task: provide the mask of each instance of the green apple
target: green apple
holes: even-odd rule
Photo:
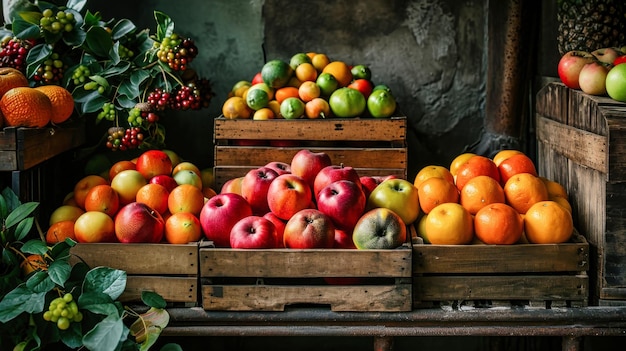
[[[407,231],[406,226],[402,219],[394,212],[386,208],[379,207],[366,212],[358,221],[353,230],[352,238],[357,249],[394,249],[402,245],[407,240]]]
[[[382,207],[389,209],[399,215],[406,225],[412,224],[418,217],[420,213],[420,209],[418,197],[418,190],[412,183],[404,179],[398,178],[393,179],[387,179],[374,188],[368,198],[366,210]]]
[[[606,76],[606,90],[609,96],[613,99],[622,102],[626,102],[626,65],[622,64],[619,64],[610,69]]]
[[[176,172],[173,176],[174,179],[178,185],[185,184],[190,184],[199,188],[202,189],[202,177],[195,172],[191,170],[185,170],[187,169]]]

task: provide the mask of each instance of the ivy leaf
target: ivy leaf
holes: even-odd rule
[[[25,253],[43,255],[48,251],[48,249],[45,243],[41,240],[35,239],[33,239],[28,241],[21,247],[20,251],[24,252]]]
[[[46,271],[38,271],[29,277],[29,278],[26,282],[26,287],[36,294],[41,292],[46,293],[52,290],[56,287],[55,283],[50,279]]]
[[[30,24],[39,25],[40,21],[40,20],[43,16],[41,12],[35,11],[23,11],[19,12],[19,18]]]
[[[77,12],[81,12],[87,2],[87,0],[68,0],[66,4],[66,7],[69,9],[75,10]]]
[[[99,13],[93,13],[88,10],[84,18],[84,25],[87,27],[96,26],[100,25],[101,17]]]
[[[119,106],[123,108],[130,109],[136,106],[137,102],[137,101],[126,96],[119,96],[116,101]]]
[[[164,13],[160,11],[154,11],[154,16],[157,24],[156,31],[156,37],[157,41],[161,42],[165,38],[170,36],[174,31],[174,23],[169,16]]]
[[[43,311],[45,300],[45,292],[34,293],[31,289],[27,288],[26,283],[22,283],[5,295],[3,299],[0,302],[0,323],[6,323],[22,313],[37,313]]]
[[[102,27],[97,27],[93,26],[87,31],[86,36],[85,44],[90,51],[97,56],[102,57],[108,57],[108,54],[112,47],[113,46],[110,34]]]
[[[115,269],[108,267],[96,267],[87,273],[83,286],[83,292],[97,292],[104,293],[110,296],[112,300],[117,300],[124,290],[125,290],[127,278],[126,272],[121,270]]]
[[[96,91],[94,91],[93,94],[89,94],[88,96],[92,96],[93,98],[85,102],[82,106],[82,111],[80,111],[84,114],[91,113],[101,110],[104,103],[109,102],[107,98]]]
[[[150,291],[142,291],[141,295],[141,299],[143,303],[150,307],[154,308],[163,309],[166,307],[166,302],[164,298],[160,295],[157,293]]]
[[[107,78],[112,77],[118,78],[129,70],[131,65],[129,61],[123,61],[100,72],[100,75]]]
[[[39,26],[28,22],[20,18],[16,18],[12,24],[12,30],[15,36],[16,37],[22,39],[35,39],[40,37],[40,31]]]
[[[52,53],[52,45],[42,43],[35,46],[30,50],[29,50],[26,61],[28,63],[27,68],[27,76],[30,77],[34,74],[42,62],[44,62]]]
[[[95,327],[83,335],[83,343],[86,348],[93,351],[108,350],[115,350],[120,341],[125,340],[128,334],[128,329],[124,326],[121,316],[113,314],[108,316],[94,326]]]
[[[127,19],[122,19],[116,23],[112,30],[112,34],[111,35],[113,39],[114,40],[118,40],[136,29],[136,25],[131,21]]]
[[[48,274],[51,280],[56,284],[63,287],[70,276],[71,266],[68,261],[56,260],[49,265],[48,270]]]

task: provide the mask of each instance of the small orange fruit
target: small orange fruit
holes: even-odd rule
[[[42,128],[46,126],[51,121],[52,115],[52,104],[46,94],[34,88],[26,87],[17,87],[11,89],[4,94],[0,100],[0,110],[4,116],[4,120],[8,126],[18,126]]]
[[[201,189],[191,184],[183,184],[179,185],[171,191],[168,197],[168,208],[170,213],[173,214],[180,212],[187,212],[199,216],[200,213],[204,204],[204,195]]]
[[[13,88],[18,87],[29,87],[29,82],[26,76],[20,71],[14,68],[8,67],[0,67],[0,97],[4,95],[8,91]]]
[[[340,87],[345,87],[349,85],[353,78],[350,67],[346,63],[342,61],[332,61],[323,67],[322,73],[330,73],[338,82]]]
[[[191,242],[195,242],[200,240],[202,236],[202,228],[199,220],[197,216],[191,213],[185,212],[178,212],[170,215],[165,222],[165,240],[171,244],[186,244]]]
[[[481,209],[489,204],[498,203],[505,203],[505,195],[501,184],[491,177],[483,175],[470,179],[463,188],[460,193],[460,204],[468,210],[473,216]]]
[[[321,53],[317,53],[313,55],[312,54],[311,61],[312,65],[315,67],[319,74],[320,73],[321,73],[325,67],[327,65],[331,62],[329,58],[326,54]]]
[[[508,205],[503,203],[493,203],[484,207],[477,212],[474,218],[474,231],[477,238],[485,244],[496,245],[509,245],[517,243],[521,238],[524,228],[524,221],[521,215],[515,209]]]
[[[506,202],[522,214],[526,214],[529,208],[538,202],[548,200],[548,193],[544,184],[540,178],[529,173],[520,173],[510,178],[504,186],[504,190]]]
[[[128,160],[122,160],[115,163],[110,167],[109,172],[109,181],[113,179],[115,175],[124,170],[136,170],[136,163],[132,162]]]
[[[298,90],[298,95],[300,99],[306,103],[312,100],[321,96],[321,90],[315,81],[304,81],[300,86]]]
[[[80,208],[85,209],[85,201],[88,193],[93,187],[98,185],[109,184],[109,183],[104,177],[97,175],[87,175],[79,180],[75,185],[73,190],[74,194],[74,199],[76,203]]]
[[[571,213],[562,206],[553,201],[540,201],[531,206],[526,213],[524,217],[525,233],[527,239],[530,243],[543,244],[555,244],[567,242],[573,233],[573,221]]]
[[[507,180],[511,177],[516,174],[523,173],[529,173],[538,176],[534,163],[529,157],[524,154],[515,154],[501,161],[498,168],[500,175],[500,180],[501,184],[505,184]]]
[[[153,183],[148,183],[140,188],[137,192],[135,201],[146,204],[151,208],[158,212],[162,215],[168,210],[168,201],[169,193],[167,189],[163,186],[159,184]]]
[[[557,182],[553,180],[544,177],[540,177],[540,178],[544,183],[548,192],[549,197],[561,197],[567,199],[568,199],[568,195],[567,191],[564,186]]]
[[[222,113],[226,119],[235,119],[239,118],[244,119],[250,118],[252,115],[252,109],[249,108],[244,98],[239,96],[234,96],[227,99],[224,103],[222,109]],[[247,88],[246,92],[250,90]]]
[[[332,117],[331,109],[328,101],[322,98],[318,97],[313,99],[305,104],[305,114],[307,118],[312,119],[323,118],[327,118]]]
[[[472,178],[480,175],[484,175],[492,177],[497,181],[500,181],[500,176],[498,168],[492,160],[483,156],[478,155],[471,157],[457,168],[456,183],[458,189],[462,190],[463,186]]]
[[[36,271],[46,270],[48,269],[48,265],[44,258],[40,255],[36,254],[31,254],[24,259],[21,263],[20,266],[24,275],[27,276],[32,273]]]
[[[63,241],[67,238],[69,238],[76,241],[74,230],[74,221],[70,220],[64,220],[66,221],[61,221],[54,224],[48,228],[45,239],[47,244],[52,244]]]
[[[43,85],[35,88],[47,95],[52,105],[52,115],[50,121],[55,124],[59,124],[69,119],[74,111],[74,100],[72,94],[66,89],[57,85]]]
[[[120,207],[120,200],[117,191],[108,184],[101,184],[93,187],[87,192],[84,202],[85,211],[99,211],[105,213],[113,218]]]
[[[318,72],[312,63],[303,63],[297,66],[295,70],[295,75],[299,81],[303,83],[308,81],[312,81],[315,82],[317,78],[318,74]]]
[[[414,179],[414,186],[419,189],[420,184],[425,180],[432,177],[442,178],[454,184],[454,177],[446,167],[438,165],[428,165],[419,170]]]
[[[459,193],[455,185],[451,182],[443,178],[436,177],[432,177],[423,181],[418,188],[418,196],[420,207],[424,213],[428,214],[429,212],[439,204],[448,202],[457,203],[459,199]]]
[[[424,236],[427,237],[431,244],[440,245],[462,245],[471,243],[474,237],[473,219],[471,214],[463,207],[457,203],[443,203],[434,208],[426,217],[423,227]]]
[[[496,166],[499,166],[502,161],[510,157],[511,156],[519,154],[524,154],[522,151],[513,149],[504,149],[497,152],[492,159]]]
[[[299,88],[298,88],[291,86],[286,86],[276,90],[274,94],[274,99],[280,103],[286,99],[286,98],[293,97],[298,97],[298,94]]]
[[[456,176],[459,166],[466,162],[468,159],[476,155],[475,153],[464,153],[459,155],[454,158],[450,165],[449,170],[453,176]]]
[[[572,207],[570,203],[566,198],[559,196],[555,196],[553,197],[549,196],[549,200],[553,201],[557,203],[566,209],[568,212],[572,213]]]

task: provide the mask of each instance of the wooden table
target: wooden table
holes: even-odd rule
[[[540,309],[528,308],[514,309],[506,308],[430,309],[420,309],[409,312],[397,312],[387,313],[335,312],[321,308],[290,308],[282,312],[248,312],[204,311],[201,307],[168,309],[171,318],[169,326],[162,332],[162,336],[237,336],[241,337],[260,336],[313,336],[326,337],[333,336],[374,337],[374,350],[392,350],[394,337],[431,336],[495,336],[504,337],[527,336],[553,336],[562,337],[562,351],[581,350],[583,337],[588,336],[626,336],[626,306],[620,307],[593,307]]]

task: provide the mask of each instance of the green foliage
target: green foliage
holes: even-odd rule
[[[83,263],[70,264],[70,250],[76,243],[70,239],[49,246],[40,238],[32,239],[38,203],[32,202],[21,204],[11,189],[7,188],[0,195],[1,247],[2,253],[0,269],[0,345],[8,350],[18,344],[24,345],[24,350],[38,350],[50,345],[61,343],[71,349],[86,348],[93,351],[124,350],[148,350],[156,341],[161,331],[169,323],[169,316],[165,310],[165,302],[161,296],[152,292],[143,292],[142,301],[150,308],[145,314],[138,314],[124,306],[117,300],[125,289],[127,279],[126,272],[108,267],[89,268]],[[70,293],[84,317],[81,321],[71,323],[68,329],[62,330],[43,316],[51,301]],[[24,276],[20,266],[30,254],[42,255],[46,266]],[[128,316],[136,318],[131,328],[123,322]],[[177,345],[170,345],[167,350],[176,350]]]

